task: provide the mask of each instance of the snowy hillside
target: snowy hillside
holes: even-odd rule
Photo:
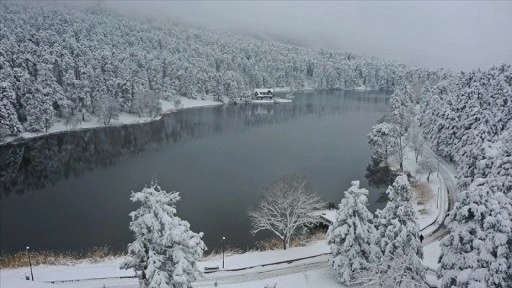
[[[158,99],[173,101],[178,96],[201,99],[208,95],[216,97],[227,96],[239,96],[242,91],[258,87],[280,87],[303,88],[307,83],[318,89],[329,89],[334,88],[349,89],[360,88],[392,90],[397,82],[410,68],[393,62],[346,53],[298,47],[231,34],[165,22],[144,22],[121,16],[92,4],[87,9],[75,10],[35,3],[20,3],[1,1],[0,6],[0,102],[0,137],[7,135],[16,135],[24,131],[48,131],[59,118],[71,125],[100,118],[107,124],[121,112],[152,116],[159,113]]]

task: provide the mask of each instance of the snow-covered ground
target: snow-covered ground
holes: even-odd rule
[[[439,266],[438,260],[440,255],[441,250],[440,249],[440,241],[436,241],[431,243],[424,246],[423,250],[424,254],[423,265],[434,269],[437,269]]]
[[[91,117],[93,118],[89,121],[82,122],[75,127],[67,127],[60,118],[48,131],[48,133],[44,132],[24,132],[15,137],[7,137],[3,139],[4,143],[9,142],[21,137],[26,139],[66,131],[86,129],[101,127],[106,126],[96,117]],[[182,106],[178,109],[176,109],[174,103],[166,100],[160,100],[162,107],[162,114],[170,113],[177,110],[218,105],[222,105],[222,103],[214,101],[212,98],[204,100],[189,99],[184,97],[180,97]],[[154,118],[147,116],[138,117],[137,115],[123,112],[121,112],[118,119],[112,121],[112,123],[108,126],[116,126],[132,124],[145,123],[156,120],[161,118],[161,116]]]
[[[327,263],[329,248],[325,241],[318,241],[306,247],[299,247],[282,250],[258,252],[252,252],[236,255],[226,255],[225,260],[225,269],[222,269],[222,256],[219,255],[197,263],[201,270],[207,267],[220,267],[213,273],[206,273],[204,277],[193,283],[193,287],[259,287],[301,287],[305,288],[314,287],[345,287],[336,282],[336,276],[331,272]],[[124,258],[116,258],[97,263],[85,263],[67,266],[48,266],[42,265],[33,267],[35,282],[24,280],[25,276],[31,274],[28,267],[0,270],[0,287],[7,288],[61,287],[138,287],[137,279],[133,278],[134,272],[130,270],[123,270],[118,267]],[[430,267],[429,278],[430,283],[436,283],[435,274],[431,271],[437,268],[437,261],[440,251],[438,241],[424,247],[424,265]]]
[[[99,263],[84,263],[66,266],[60,265],[41,265],[33,267],[33,271],[35,282],[41,284],[52,281],[75,280],[80,279],[103,278],[110,277],[133,276],[134,272],[132,271],[119,269],[120,264],[125,258],[117,258],[103,261]],[[22,267],[24,268],[5,269],[0,270],[0,287],[40,287],[38,286],[26,286],[28,281],[24,280],[26,275],[30,276],[30,272],[29,267]]]
[[[218,272],[206,274],[204,279],[197,282],[198,287],[203,287],[204,282],[213,281],[234,281],[232,277],[237,277],[243,280],[247,280],[250,286],[250,279],[259,279],[254,283],[263,283],[260,277],[253,278],[245,275],[267,273],[269,277],[275,276],[279,278],[281,274],[286,275],[291,274],[287,271],[280,273],[273,272],[293,268],[292,272],[302,272],[302,265],[322,263],[321,267],[325,268],[327,264],[325,254],[329,252],[329,247],[325,241],[318,241],[306,247],[296,247],[285,250],[265,251],[256,251],[235,255],[229,255],[225,257],[225,269],[222,269],[222,255],[211,257],[198,263],[199,268],[203,271],[205,267],[219,267]],[[52,287],[67,287],[71,284],[75,286],[80,283],[80,287],[102,287],[121,283],[137,284],[135,279],[119,279],[119,277],[134,276],[134,272],[130,270],[123,270],[119,268],[120,264],[125,258],[110,259],[99,263],[84,263],[66,266],[61,265],[57,266],[40,265],[33,267],[35,282],[24,280],[26,275],[31,275],[28,267],[0,270],[0,288],[48,287],[48,282],[57,281]],[[252,272],[227,272],[231,270],[244,269],[249,268]],[[300,261],[292,265],[295,259],[313,257],[313,258]],[[71,280],[85,280],[78,282],[65,282]],[[318,259],[318,255],[324,255],[323,258]],[[314,286],[298,286],[302,287],[316,287]],[[96,280],[86,280],[84,279],[98,279]],[[241,286],[228,286],[232,287],[243,287]],[[288,275],[284,279],[289,279]]]

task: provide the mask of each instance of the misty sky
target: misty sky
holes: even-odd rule
[[[346,51],[375,56],[430,68],[442,67],[457,70],[467,70],[480,67],[487,68],[493,64],[512,63],[512,2],[417,2],[393,2],[389,1],[373,2],[323,2],[319,1],[303,2],[284,1],[280,2],[266,1],[245,2],[195,1],[108,1],[103,4],[128,14],[143,17],[169,18],[181,22],[185,22],[217,29],[248,32],[277,37],[311,46]]]

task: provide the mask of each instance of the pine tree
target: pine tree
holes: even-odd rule
[[[422,246],[419,240],[419,227],[416,221],[414,208],[411,202],[412,196],[412,191],[406,176],[401,174],[387,190],[389,200],[385,208],[377,211],[376,227],[377,231],[374,240],[379,249],[374,253],[379,253],[380,260],[374,268],[377,277],[386,283],[392,283],[396,287],[420,287],[424,285],[425,279],[425,272],[421,262],[423,258],[423,253]]]
[[[14,108],[11,103],[15,101],[15,96],[8,82],[0,82],[0,137],[4,135],[1,134],[17,135],[22,131],[22,127],[18,120],[18,116]]]
[[[384,122],[374,125],[371,130],[371,131],[368,135],[368,142],[372,148],[376,150],[377,156],[382,159],[387,160],[388,154],[392,151],[393,137],[393,124]]]
[[[352,185],[348,190],[344,192],[345,197],[342,200],[336,213],[336,218],[333,224],[329,229],[328,234],[328,242],[331,249],[332,255],[329,261],[332,268],[338,275],[338,281],[348,284],[355,282],[364,277],[370,269],[372,245],[371,238],[376,230],[371,222],[373,217],[371,213],[367,208],[368,202],[368,190],[359,187],[359,181],[352,181]]]
[[[123,269],[133,269],[142,273],[141,286],[147,288],[167,287],[172,288],[191,287],[191,283],[197,279],[201,274],[195,262],[202,256],[206,247],[201,239],[203,235],[202,233],[197,234],[191,231],[189,223],[176,217],[176,203],[180,198],[179,193],[174,191],[169,193],[159,187],[156,183],[152,182],[151,186],[145,188],[139,192],[132,192],[130,201],[140,203],[141,207],[130,214],[132,220],[130,224],[130,230],[134,233],[135,241],[128,245],[128,251],[131,258],[121,265]]]
[[[441,243],[440,267],[439,276],[441,280],[441,287],[495,287],[499,288],[512,287],[512,269],[510,260],[512,256],[511,246],[512,232],[512,218],[511,200],[498,191],[492,191],[492,179],[478,179],[470,185],[466,191],[462,192],[460,202],[456,203],[447,220],[450,234]]]
[[[51,104],[51,100],[46,92],[39,85],[38,89],[34,89],[36,92],[30,92],[26,94],[24,100],[24,104],[26,112],[27,120],[25,126],[28,131],[47,131],[52,125],[55,116],[55,112]]]
[[[492,175],[497,179],[492,183],[498,187],[493,188],[500,191],[507,196],[512,200],[512,120],[508,126],[507,132],[501,135],[501,151],[496,156],[492,169]]]

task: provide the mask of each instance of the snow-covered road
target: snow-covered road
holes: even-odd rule
[[[438,161],[439,175],[443,180],[443,195],[440,195],[440,208],[440,212],[435,222],[421,230],[425,236],[424,245],[426,245],[439,240],[443,238],[447,233],[446,227],[444,222],[449,212],[453,207],[458,195],[455,176],[456,172],[454,165],[448,162],[436,154],[427,146],[424,153]]]

